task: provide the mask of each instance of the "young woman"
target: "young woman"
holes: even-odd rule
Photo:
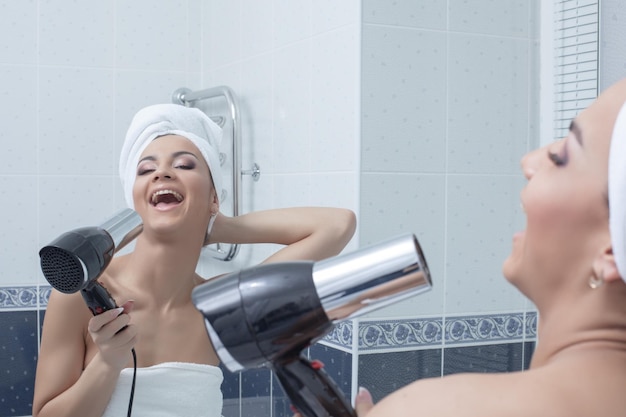
[[[127,201],[143,219],[143,229],[131,253],[114,258],[99,280],[122,306],[93,317],[79,293],[68,295],[53,291],[47,307],[38,362],[33,407],[33,417],[55,416],[121,416],[127,414],[134,363],[131,351],[136,352],[137,378],[132,409],[132,416],[220,416],[222,401],[220,389],[222,378],[219,361],[207,335],[203,317],[192,303],[191,294],[194,287],[205,281],[195,272],[203,246],[217,242],[244,244],[265,242],[286,245],[264,262],[272,262],[302,259],[317,260],[338,254],[350,240],[355,230],[355,216],[350,210],[330,208],[291,208],[256,212],[236,217],[228,217],[218,213],[221,182],[219,171],[219,128],[199,110],[176,105],[156,105],[140,110],[131,123],[120,159],[120,173]]]
[[[359,417],[417,416],[440,417],[484,416],[619,417],[626,415],[626,222],[626,81],[622,80],[605,91],[592,105],[573,119],[568,137],[524,156],[521,167],[528,181],[520,196],[527,219],[526,230],[514,235],[512,251],[503,268],[505,277],[536,304],[539,314],[538,343],[528,371],[504,374],[465,374],[417,381],[393,393],[374,406],[368,391],[361,389],[355,401]]]

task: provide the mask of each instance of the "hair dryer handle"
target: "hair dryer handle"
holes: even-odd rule
[[[274,363],[274,370],[283,388],[297,410],[304,417],[357,417],[355,412],[341,391],[323,369],[321,363],[317,361],[311,362],[300,356],[294,360]]]
[[[118,307],[115,301],[105,287],[100,284],[96,281],[92,281],[94,283],[87,288],[81,290],[81,293],[89,309],[94,316],[102,313],[108,310],[113,309]]]

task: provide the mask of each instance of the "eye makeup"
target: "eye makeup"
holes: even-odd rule
[[[567,138],[562,144],[558,152],[553,152],[548,148],[548,158],[552,161],[554,165],[559,167],[567,165],[568,160],[567,143]],[[568,138],[569,140],[569,135]]]

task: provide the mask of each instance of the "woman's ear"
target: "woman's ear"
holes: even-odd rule
[[[595,260],[593,265],[594,273],[598,276],[602,276],[605,282],[609,282],[617,280],[623,280],[618,270],[613,253],[613,249],[611,245],[602,250],[599,254]]]
[[[219,200],[217,194],[215,190],[214,189],[210,196],[211,200],[209,204],[210,212],[212,216],[217,214],[219,211]]]

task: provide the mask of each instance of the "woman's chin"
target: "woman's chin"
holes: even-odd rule
[[[525,233],[525,231],[521,231],[514,234],[513,238],[511,251],[509,255],[503,263],[502,268],[502,272],[504,276],[509,282],[514,283],[515,279],[515,276],[519,274],[519,268],[522,251],[522,244]]]

